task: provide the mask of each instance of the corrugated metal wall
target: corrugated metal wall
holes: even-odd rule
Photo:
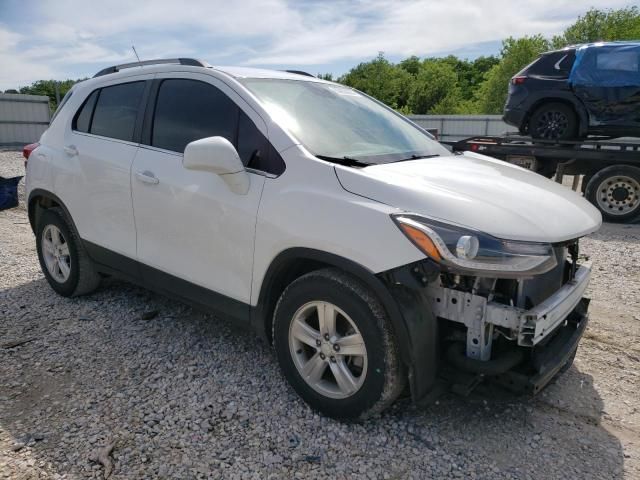
[[[508,125],[502,121],[501,115],[409,115],[410,119],[425,129],[438,129],[438,139],[445,141],[457,141],[468,137],[482,135],[501,135],[507,132],[515,132],[516,128]]]
[[[0,146],[20,146],[37,141],[48,126],[50,117],[49,100],[47,96],[16,94],[8,94],[0,93]]]

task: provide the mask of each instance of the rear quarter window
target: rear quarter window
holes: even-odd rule
[[[89,133],[91,124],[91,120],[99,91],[97,90],[91,93],[91,94],[85,101],[74,117],[72,125],[73,130],[80,131],[80,132]]]
[[[569,51],[554,52],[543,55],[536,61],[529,66],[524,73],[528,75],[538,76],[553,77],[568,78],[575,59],[575,50],[567,50]]]

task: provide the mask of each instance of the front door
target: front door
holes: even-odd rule
[[[189,78],[159,78],[152,127],[146,145],[141,145],[133,164],[131,181],[137,237],[137,258],[141,262],[145,281],[156,287],[207,306],[212,306],[234,317],[242,317],[248,320],[256,220],[257,212],[265,176],[250,172],[250,189],[246,195],[235,194],[218,175],[209,172],[186,170],[182,164],[184,148],[190,141],[211,136],[223,136],[236,145],[239,107],[229,96],[236,95],[222,84],[214,85],[214,78],[193,73]]]

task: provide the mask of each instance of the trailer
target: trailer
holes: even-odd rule
[[[573,189],[582,192],[588,200],[598,208],[606,221],[628,223],[640,219],[640,138],[611,139],[603,137],[591,137],[581,141],[551,141],[541,140],[515,134],[507,134],[500,136],[476,136],[453,142],[444,142],[455,152],[471,151],[490,156],[529,169],[562,183],[565,175],[573,175]]]

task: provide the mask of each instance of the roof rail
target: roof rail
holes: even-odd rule
[[[97,77],[117,72],[123,69],[149,65],[168,64],[175,64],[193,66],[207,67],[210,65],[203,61],[190,58],[174,58],[172,59],[155,59],[129,63],[117,65],[105,68],[101,70],[94,75],[94,78]]]
[[[312,77],[316,78],[315,77],[315,76],[307,72],[298,70],[285,70],[285,72],[295,74]]]

